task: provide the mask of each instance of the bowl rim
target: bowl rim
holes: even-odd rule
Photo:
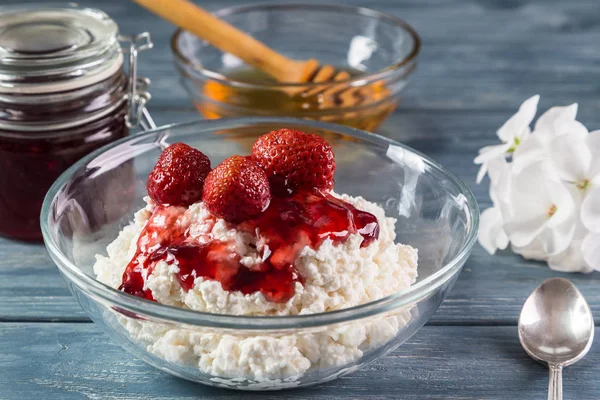
[[[476,240],[479,223],[479,208],[475,198],[469,187],[453,173],[429,157],[397,141],[372,133],[345,126],[325,122],[285,117],[244,117],[208,120],[202,119],[188,122],[165,125],[131,136],[126,137],[106,145],[82,158],[63,173],[54,183],[45,196],[40,217],[40,222],[44,243],[50,255],[67,281],[74,284],[97,301],[101,299],[103,303],[107,303],[114,309],[121,309],[147,317],[168,322],[174,322],[202,327],[252,330],[256,331],[312,328],[351,321],[392,311],[410,305],[427,297],[457,274],[468,257]],[[202,127],[204,131],[238,128],[257,124],[296,125],[332,131],[336,133],[351,136],[387,149],[390,145],[397,146],[417,156],[428,166],[443,174],[458,190],[464,196],[469,226],[467,236],[454,258],[433,274],[405,289],[383,298],[353,307],[327,312],[313,314],[289,316],[243,316],[208,313],[161,304],[130,295],[108,286],[82,271],[63,254],[50,232],[50,209],[56,196],[70,180],[74,173],[105,152],[126,143],[131,144],[145,141],[151,136],[176,128],[193,126]]]
[[[256,3],[254,4],[245,4],[227,7],[213,11],[214,16],[222,17],[238,13],[260,10],[269,10],[273,9],[282,10],[310,9],[331,12],[349,13],[385,21],[395,25],[407,32],[413,41],[411,49],[407,56],[373,73],[363,74],[341,81],[336,81],[336,84],[348,84],[352,86],[363,86],[375,81],[384,80],[393,75],[400,69],[415,60],[420,52],[421,40],[415,29],[405,21],[395,16],[365,7],[331,4],[291,3]],[[172,34],[170,45],[175,61],[183,64],[198,73],[227,86],[251,89],[280,89],[301,87],[307,89],[315,87],[323,87],[324,83],[289,83],[285,82],[275,83],[252,83],[230,79],[220,73],[205,68],[195,59],[190,58],[184,55],[178,44],[179,37],[187,31],[179,28]]]

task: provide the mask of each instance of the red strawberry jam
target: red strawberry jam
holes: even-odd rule
[[[335,243],[344,242],[351,234],[360,233],[363,237],[362,247],[368,246],[372,241],[378,238],[379,232],[379,226],[376,217],[369,213],[358,210],[350,204],[330,195],[316,190],[300,192],[288,197],[277,197],[273,198],[267,210],[257,218],[241,224],[238,229],[255,232],[263,240],[271,252],[269,260],[273,264],[277,266],[294,263],[300,251],[307,245],[316,250],[325,239],[329,238]]]
[[[238,224],[237,229],[254,233],[259,237],[259,250],[265,262],[250,269],[240,264],[240,256],[231,250],[228,243],[219,241],[202,244],[187,235],[190,221],[186,219],[185,208],[157,206],[138,240],[136,254],[125,270],[120,290],[133,295],[153,300],[151,291],[144,288],[145,279],[151,274],[154,264],[161,260],[172,262],[171,253],[178,260],[179,270],[177,278],[185,291],[192,289],[196,276],[219,281],[224,289],[230,291],[239,291],[245,294],[260,292],[271,302],[286,302],[295,294],[295,282],[302,282],[302,278],[295,269],[294,264],[301,250],[306,246],[316,249],[328,238],[337,243],[344,242],[353,232],[363,235],[362,247],[367,246],[379,236],[379,227],[376,217],[330,195],[316,191],[310,192],[299,192],[289,197],[273,198],[267,210],[254,219]]]

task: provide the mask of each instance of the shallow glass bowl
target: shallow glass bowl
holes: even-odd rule
[[[82,159],[60,177],[47,194],[41,217],[41,225],[46,246],[77,300],[93,321],[126,350],[159,369],[186,379],[210,385],[249,390],[277,389],[310,385],[326,381],[351,372],[375,360],[404,343],[430,319],[453,285],[475,241],[479,217],[478,208],[470,189],[453,174],[429,158],[399,143],[377,135],[337,125],[289,118],[255,117],[234,119],[206,120],[163,127],[110,144]],[[330,142],[336,155],[336,192],[363,197],[382,206],[388,216],[396,218],[397,241],[417,247],[419,254],[418,277],[416,283],[407,289],[371,303],[327,313],[279,317],[233,316],[204,313],[163,305],[125,294],[96,280],[93,270],[96,254],[106,254],[106,247],[132,219],[134,212],[144,206],[145,182],[162,149],[169,143],[184,142],[203,151],[215,165],[225,158],[235,154],[248,154],[256,136],[283,126],[322,135]],[[208,335],[219,340],[226,336],[234,351],[238,340],[310,340],[335,336],[338,343],[350,346],[356,336],[373,327],[386,327],[378,337],[362,343],[351,356],[341,359],[327,358],[297,375],[290,369],[276,377],[255,375],[225,376],[217,370],[208,371],[200,366],[197,358],[187,357],[194,349],[178,342],[176,338],[184,337],[200,346]],[[156,333],[161,337],[170,335],[171,353],[155,351]]]
[[[332,65],[337,69],[354,71],[353,78],[342,82],[314,82],[301,84],[264,79],[255,74],[248,73],[248,66],[241,60],[220,50],[187,31],[177,30],[172,38],[171,45],[175,65],[180,81],[197,109],[207,118],[251,116],[281,116],[305,118],[341,124],[369,131],[375,130],[401,102],[401,94],[416,67],[420,48],[420,40],[414,29],[404,21],[392,15],[361,7],[305,3],[301,4],[253,4],[230,7],[215,11],[215,15],[252,36],[288,58],[298,60],[316,59],[323,65]]]

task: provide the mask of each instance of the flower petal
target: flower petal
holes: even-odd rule
[[[513,206],[513,214],[508,222],[503,226],[512,244],[517,247],[524,247],[529,245],[536,239],[540,241],[543,253],[548,256],[557,254],[567,248],[572,240],[577,220],[575,216],[573,198],[563,183],[554,181],[549,173],[549,169],[545,165],[537,163],[528,167],[515,177],[510,199]],[[553,215],[548,213],[553,206],[557,207]]]
[[[520,173],[526,167],[534,163],[545,159],[547,155],[546,147],[543,141],[534,135],[529,135],[517,146],[513,154],[512,161],[513,172],[516,174]]]
[[[582,255],[587,265],[595,270],[600,271],[600,233],[589,233],[584,239],[581,246]]]
[[[600,233],[600,187],[594,189],[587,193],[582,203],[581,208],[581,221],[586,228],[592,232]]]
[[[600,131],[593,131],[588,134],[587,141],[588,148],[591,154],[592,161],[590,167],[589,174],[588,178],[595,181],[598,184],[600,184]]]
[[[478,184],[480,184],[487,173],[488,167],[486,163],[482,163],[480,167],[477,175],[476,182]]]
[[[566,134],[558,136],[552,140],[549,149],[549,158],[556,170],[560,179],[570,182],[578,182],[586,179],[591,163],[591,153],[588,147],[586,139],[587,139],[587,132],[583,134],[579,133],[571,134]]]
[[[511,247],[514,252],[522,256],[527,259],[540,260],[544,261],[548,258],[543,249],[540,241],[536,239],[530,244],[526,246],[520,247],[513,245]]]
[[[574,220],[566,222],[560,225],[552,227],[546,225],[544,230],[540,234],[540,239],[545,253],[549,256],[557,255],[567,249],[571,244],[575,231],[575,227],[576,225]]]
[[[481,149],[478,156],[474,160],[474,164],[481,164],[503,156],[508,150],[510,146],[506,144],[487,146]]]
[[[581,249],[582,245],[582,241],[573,241],[567,249],[556,255],[549,257],[548,262],[549,267],[553,270],[564,272],[580,272],[587,273],[592,271],[592,268],[584,261]]]
[[[493,255],[498,248],[505,249],[508,244],[508,238],[502,227],[502,217],[499,210],[495,208],[489,208],[482,213],[480,217],[480,224],[478,236],[479,242],[487,252]]]
[[[504,158],[500,158],[491,161],[488,165],[490,180],[490,185],[489,192],[494,206],[498,207],[505,221],[511,218],[513,214],[512,210],[511,193],[513,181],[513,177],[510,165]]]
[[[545,228],[546,223],[548,219],[544,214],[527,219],[514,218],[510,221],[504,224],[504,229],[508,236],[510,241],[514,246],[521,247],[527,246],[533,242],[535,238],[539,236]]]
[[[507,175],[510,175],[511,171],[510,164],[506,160],[506,158],[502,157],[498,157],[488,162],[488,168],[491,182],[502,182],[507,179]]]
[[[581,137],[587,137],[588,133],[589,133],[587,129],[581,122],[574,120],[560,120],[555,123],[556,136],[563,135],[563,134],[574,135]]]
[[[488,146],[481,149],[479,155],[474,159],[474,163],[482,165],[479,170],[476,181],[477,185],[482,181],[486,174],[488,170],[488,166],[487,164],[500,159],[505,160],[505,154],[510,146],[506,144],[502,144],[500,145]]]
[[[511,194],[511,202],[514,206],[516,214],[522,219],[527,219],[539,215],[543,215],[547,218],[547,213],[554,202],[552,193],[556,184],[551,178],[551,171],[546,164],[537,163],[526,168],[521,173],[514,176]]]
[[[497,132],[498,137],[505,143],[511,143],[515,137],[520,137],[524,129],[529,126],[535,116],[540,96],[539,95],[535,95],[523,102],[520,107],[517,113],[515,114],[500,127]]]
[[[549,226],[553,227],[566,222],[569,221],[569,224],[575,224],[577,220],[577,216],[575,210],[576,205],[575,202],[574,197],[568,187],[563,182],[554,182],[548,188],[552,200],[552,204],[555,208],[554,214],[550,216],[549,222]]]
[[[506,249],[509,243],[509,239],[503,229],[501,230],[500,230],[496,239],[496,245],[499,249],[503,250]]]
[[[498,192],[494,190],[490,190],[490,196],[495,207],[497,207],[502,215],[504,220],[508,220],[514,217],[513,204],[510,201],[510,195],[502,192]]]
[[[570,120],[574,120],[576,116],[578,107],[577,102],[568,106],[553,107],[548,110],[537,119],[534,130],[536,135],[543,141],[553,138],[555,134],[555,124],[557,121]]]

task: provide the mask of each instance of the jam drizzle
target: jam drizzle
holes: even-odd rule
[[[361,247],[367,246],[379,237],[379,225],[376,217],[330,195],[315,190],[311,192],[300,192],[287,197],[274,197],[266,210],[256,218],[240,224],[235,228],[258,236],[257,248],[263,261],[250,269],[241,264],[241,257],[231,249],[231,243],[214,240],[204,244],[187,234],[190,221],[183,207],[157,206],[138,239],[136,252],[124,273],[120,290],[130,294],[150,300],[154,300],[150,289],[144,287],[146,279],[151,273],[156,263],[162,260],[172,264],[177,259],[179,270],[175,275],[184,291],[192,290],[196,277],[202,277],[220,282],[224,290],[241,292],[245,294],[260,292],[271,302],[286,302],[295,294],[295,282],[302,282],[302,278],[293,265],[303,248],[309,246],[316,250],[328,237],[335,243],[345,242],[351,234],[359,233],[364,238]]]

